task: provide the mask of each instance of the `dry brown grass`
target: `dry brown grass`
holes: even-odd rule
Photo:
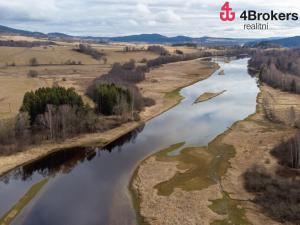
[[[39,79],[15,76],[0,76],[0,119],[8,118],[14,116],[18,113],[19,109],[21,106],[24,94],[28,91],[37,89],[38,88],[46,85],[44,81]]]
[[[230,168],[227,174],[224,178],[222,182],[224,189],[229,192],[231,197],[235,199],[249,200],[254,198],[254,196],[246,191],[244,187],[243,173],[244,173],[255,164],[266,167],[271,173],[274,173],[277,166],[277,161],[270,153],[271,150],[280,143],[283,139],[287,139],[292,136],[296,132],[293,128],[268,121],[265,116],[262,109],[262,98],[271,93],[276,100],[272,104],[285,121],[287,114],[279,113],[287,110],[289,107],[294,106],[298,112],[300,109],[300,95],[296,95],[280,91],[264,85],[261,88],[261,94],[258,100],[258,109],[256,114],[243,121],[236,124],[231,131],[226,134],[223,140],[224,143],[233,145],[236,150],[236,156],[231,161],[232,168]],[[245,201],[246,215],[253,224],[279,224],[263,214],[258,206],[249,201]]]
[[[0,118],[2,118],[16,115],[19,108],[25,92],[36,89],[43,86],[51,86],[55,83],[68,88],[72,87],[84,97],[84,101],[92,105],[92,103],[84,94],[87,87],[95,78],[106,73],[110,70],[112,64],[116,62],[124,63],[132,58],[138,62],[144,58],[151,59],[158,57],[155,53],[145,51],[135,52],[123,52],[123,48],[127,45],[119,43],[107,45],[99,44],[93,44],[92,46],[105,53],[108,60],[107,64],[98,61],[87,55],[76,52],[72,50],[79,43],[71,43],[57,42],[60,46],[47,47],[24,48],[0,47],[0,65],[10,64],[15,62],[17,66],[4,66],[0,67],[0,75],[1,79],[0,88],[2,88],[0,98],[5,98],[0,107]],[[159,99],[166,93],[172,91],[179,79],[184,79],[185,82],[195,79],[202,73],[206,74],[208,71],[204,71],[208,68],[202,68],[202,64],[195,61],[191,61],[167,65],[153,71],[147,75],[147,80],[141,84],[141,88],[151,91],[151,93],[143,93],[148,96]],[[35,56],[40,64],[50,64],[34,67],[28,66],[29,60]],[[36,70],[38,73],[38,79],[27,79],[28,70]],[[58,65],[68,60],[80,61],[85,65]],[[153,80],[157,80],[161,84],[167,85],[166,86],[154,85]],[[136,45],[137,48],[148,47],[144,45]],[[158,104],[165,104],[163,100],[159,100]],[[10,101],[12,105],[11,109],[7,106]],[[190,49],[185,47],[179,47],[183,49]],[[18,90],[14,91],[18,86]]]
[[[43,41],[47,39],[36,38],[34,37],[21,36],[17,36],[5,35],[1,35],[0,38],[0,40],[6,40],[21,41]]]
[[[262,86],[260,95],[258,99],[257,113],[244,120],[237,123],[229,130],[217,138],[220,144],[225,144],[233,146],[236,151],[236,155],[230,161],[231,166],[221,181],[222,191],[218,185],[213,185],[203,190],[186,192],[176,188],[171,195],[166,197],[158,195],[155,186],[164,181],[168,181],[177,172],[185,172],[178,169],[180,161],[164,162],[157,160],[153,157],[146,159],[139,167],[136,173],[136,179],[133,180],[133,190],[138,191],[138,195],[140,200],[140,213],[148,224],[208,224],[217,219],[223,219],[219,215],[208,209],[211,204],[209,200],[220,199],[217,201],[222,201],[221,192],[225,191],[231,199],[238,200],[245,212],[248,220],[254,225],[268,224],[273,225],[279,225],[279,223],[264,215],[259,206],[250,201],[255,197],[245,190],[243,176],[244,172],[255,164],[262,165],[274,173],[277,166],[276,159],[270,155],[270,151],[284,139],[291,137],[296,131],[292,128],[284,125],[272,123],[266,119],[262,109],[262,97],[271,93],[277,101],[273,101],[274,106],[280,113],[293,105],[297,111],[300,110],[300,96],[282,92],[266,86]],[[200,215],[202,221],[198,221]],[[182,222],[182,218],[185,218]]]
[[[36,47],[32,48],[12,47],[1,47],[0,56],[0,65],[12,64],[13,62],[18,66],[29,65],[29,60],[35,56],[40,64],[54,65],[61,64],[65,64],[65,62],[69,60],[82,63],[88,65],[100,65],[104,63],[94,59],[90,56],[72,50],[77,47],[79,43],[74,43],[56,42],[59,46]],[[152,59],[158,57],[158,55],[151,52],[144,51],[132,52],[123,52],[124,45],[114,45],[116,44],[109,45],[93,44],[92,46],[98,50],[104,52],[108,60],[107,63],[110,64],[117,62],[123,63],[131,59],[138,61],[144,58],[148,59]]]
[[[156,114],[155,110],[161,110],[162,108],[166,108],[166,106],[176,104],[181,98],[180,94],[176,94],[176,90],[180,89],[182,86],[186,86],[200,80],[207,78],[211,74],[217,69],[217,65],[213,63],[208,62],[204,62],[198,59],[196,60],[166,64],[159,68],[154,70],[147,74],[146,80],[139,84],[138,85],[142,92],[143,96],[155,99],[156,103],[155,107],[146,108],[143,114]],[[168,94],[174,92],[175,89],[175,93],[172,95]]]
[[[15,47],[1,47],[0,56],[0,65],[4,65],[14,63],[18,66],[30,65],[29,64],[30,59],[35,57],[38,61],[39,64],[63,64],[69,60],[78,62],[79,61],[85,64],[99,64],[98,61],[89,56],[72,50],[74,48],[71,46],[54,46],[52,47],[46,47],[48,48],[40,47],[29,48]]]
[[[108,143],[136,128],[143,123],[167,110],[177,104],[181,98],[181,96],[177,94],[171,95],[166,95],[169,93],[202,79],[204,79],[211,75],[216,70],[216,64],[212,64],[208,62],[202,62],[198,60],[182,62],[163,66],[159,69],[153,70],[147,75],[147,79],[139,84],[139,86],[142,90],[144,96],[154,98],[156,102],[156,104],[145,109],[141,114],[141,119],[140,123],[136,122],[132,122],[126,123],[117,128],[99,134],[99,133],[84,135],[68,140],[60,144],[47,144],[33,148],[15,155],[4,157],[0,157],[0,174],[1,174],[17,166],[41,157],[55,150],[55,149],[86,145],[87,146],[100,146],[105,143]],[[153,84],[153,79],[157,80],[157,82]]]
[[[215,93],[211,92],[206,92],[202,94],[196,99],[194,103],[198,103],[200,102],[207,101],[220,95],[224,93],[225,92],[226,92],[224,89],[223,91]]]
[[[159,55],[149,52],[130,52],[126,53],[122,52],[125,45],[118,44],[106,45],[96,44],[92,46],[104,52],[108,60],[107,64],[97,61],[88,55],[82,54],[72,50],[79,43],[73,43],[57,42],[60,46],[46,47],[24,48],[14,47],[0,47],[0,97],[1,101],[0,110],[0,119],[15,116],[18,111],[25,92],[45,86],[51,86],[55,83],[68,88],[73,87],[77,92],[81,94],[86,102],[92,105],[94,104],[84,95],[87,86],[97,77],[106,73],[110,70],[112,64],[116,62],[123,63],[131,59],[138,61],[142,60],[143,58],[150,59],[156,58]],[[38,62],[43,65],[34,67],[28,66],[29,60],[34,57],[37,58]],[[6,36],[1,38],[6,38],[10,40],[24,40],[31,41],[34,39],[18,36],[11,37]],[[30,70],[34,70],[38,72],[38,78],[34,79],[27,78],[27,75]],[[84,65],[63,65],[68,60],[84,63]],[[17,66],[4,66],[13,63]]]
[[[193,53],[195,53],[199,51],[199,49],[191,47],[183,46],[167,46],[165,47],[169,52],[173,53],[177,50],[179,50],[186,54]]]

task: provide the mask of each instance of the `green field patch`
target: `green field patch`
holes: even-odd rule
[[[247,219],[245,215],[245,210],[241,205],[241,201],[231,199],[228,193],[224,192],[223,193],[223,198],[211,201],[212,203],[209,207],[211,210],[220,215],[224,215],[226,217],[222,220],[217,220],[211,223],[211,225],[251,225],[251,224]]]
[[[177,156],[170,156],[168,153],[183,146],[184,143],[180,143],[173,145],[168,148],[163,150],[156,154],[156,160],[161,161],[171,161],[178,162],[177,168],[180,170],[169,180],[160,183],[155,186],[159,195],[169,196],[173,192],[176,187],[186,191],[200,190],[208,187],[218,182],[219,178],[225,174],[230,165],[229,160],[230,158],[234,157],[235,153],[234,147],[230,145],[219,143],[218,138],[207,146],[209,147],[192,147],[184,148]]]
[[[179,88],[177,89],[176,89],[170,92],[167,92],[165,95],[166,98],[174,98],[181,97],[180,92],[181,89]]]

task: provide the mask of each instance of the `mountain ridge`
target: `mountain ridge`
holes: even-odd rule
[[[192,43],[206,45],[243,45],[247,43],[253,43],[263,41],[267,41],[272,43],[279,44],[285,47],[292,47],[300,45],[300,36],[291,37],[285,38],[228,38],[210,37],[206,36],[196,38],[180,35],[172,37],[168,37],[157,33],[147,34],[139,34],[123,36],[111,37],[104,37],[82,36],[77,36],[69,35],[64,33],[56,32],[47,33],[47,34],[40,32],[35,32],[24,30],[11,28],[6,26],[0,25],[0,34],[16,35],[45,38],[54,39],[68,39],[85,40],[89,40],[101,42],[124,42],[139,43],[162,44],[177,44]]]

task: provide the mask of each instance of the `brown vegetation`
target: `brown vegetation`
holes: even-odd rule
[[[293,49],[289,50],[281,50],[261,51],[257,51],[254,55],[249,62],[249,66],[250,70],[258,72],[260,81],[264,82],[275,88],[278,88],[284,91],[287,91],[295,93],[300,93],[300,49]]]
[[[149,99],[155,99],[156,104],[146,108],[139,114],[140,122],[132,121],[120,124],[116,123],[115,117],[112,117],[109,121],[107,117],[100,122],[104,127],[103,131],[86,135],[85,134],[77,136],[71,139],[67,139],[60,143],[46,142],[38,146],[31,146],[28,150],[9,156],[0,156],[0,174],[19,165],[40,157],[62,148],[66,148],[78,146],[101,146],[105,143],[108,143],[139,126],[142,123],[161,113],[177,104],[181,99],[180,94],[168,94],[174,92],[183,86],[189,85],[197,81],[205,78],[212,74],[217,69],[216,64],[209,62],[204,62],[200,60],[192,60],[194,61],[183,62],[166,65],[158,69],[150,71],[145,80],[137,84],[143,95],[146,103]],[[160,85],[153,85],[152,80],[156,80]],[[29,81],[34,81],[35,79],[30,78]],[[153,104],[152,100],[149,102]]]
[[[294,169],[300,169],[300,131],[298,131],[295,136],[288,140],[283,142],[272,150],[271,154],[277,158],[279,163],[284,166],[287,167]],[[300,175],[300,170],[299,173]]]
[[[254,202],[262,207],[264,212],[275,220],[276,220],[282,223],[286,223],[289,222],[293,224],[300,224],[300,181],[296,179],[288,179],[268,173],[264,167],[258,167],[256,166],[246,171],[245,175],[244,173],[245,185],[246,190],[250,192],[255,194]]]
[[[97,49],[93,48],[89,45],[79,44],[78,49],[74,49],[74,50],[84,54],[90,55],[93,58],[97,60],[100,60],[105,54],[103,52],[99,52]]]
[[[30,48],[34,47],[47,46],[52,45],[50,46],[58,45],[54,42],[48,41],[23,41],[5,40],[0,40],[0,46],[15,47],[23,47]]]

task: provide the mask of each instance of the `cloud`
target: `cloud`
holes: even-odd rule
[[[132,19],[131,20],[130,18],[129,23],[134,26],[138,26],[139,25],[137,21]]]
[[[63,32],[75,35],[111,36],[144,33],[159,33],[170,36],[181,35],[188,35],[197,37],[205,35],[209,36],[242,37],[254,37],[299,35],[299,21],[293,22],[281,22],[269,23],[272,27],[269,31],[263,32],[257,31],[245,32],[242,28],[243,21],[239,20],[232,23],[224,23],[219,20],[219,11],[224,1],[190,0],[167,0],[163,1],[159,0],[49,0],[45,1],[41,0],[0,0],[0,16],[1,24],[14,27],[20,29],[25,29],[44,32]],[[236,0],[230,2],[235,11],[238,13],[245,9],[256,9],[260,11],[271,10],[291,12],[298,12],[300,15],[300,6],[297,0],[277,0],[260,2],[262,0]]]
[[[142,15],[150,15],[151,13],[151,12],[147,5],[145,4],[140,3],[138,4],[137,4],[136,8],[138,13]]]
[[[172,23],[181,21],[181,17],[178,14],[174,13],[174,11],[170,9],[167,10],[162,12],[158,14],[156,18],[157,20],[157,21],[165,23]]]
[[[157,24],[155,20],[151,20],[146,23],[150,26],[155,26]]]

